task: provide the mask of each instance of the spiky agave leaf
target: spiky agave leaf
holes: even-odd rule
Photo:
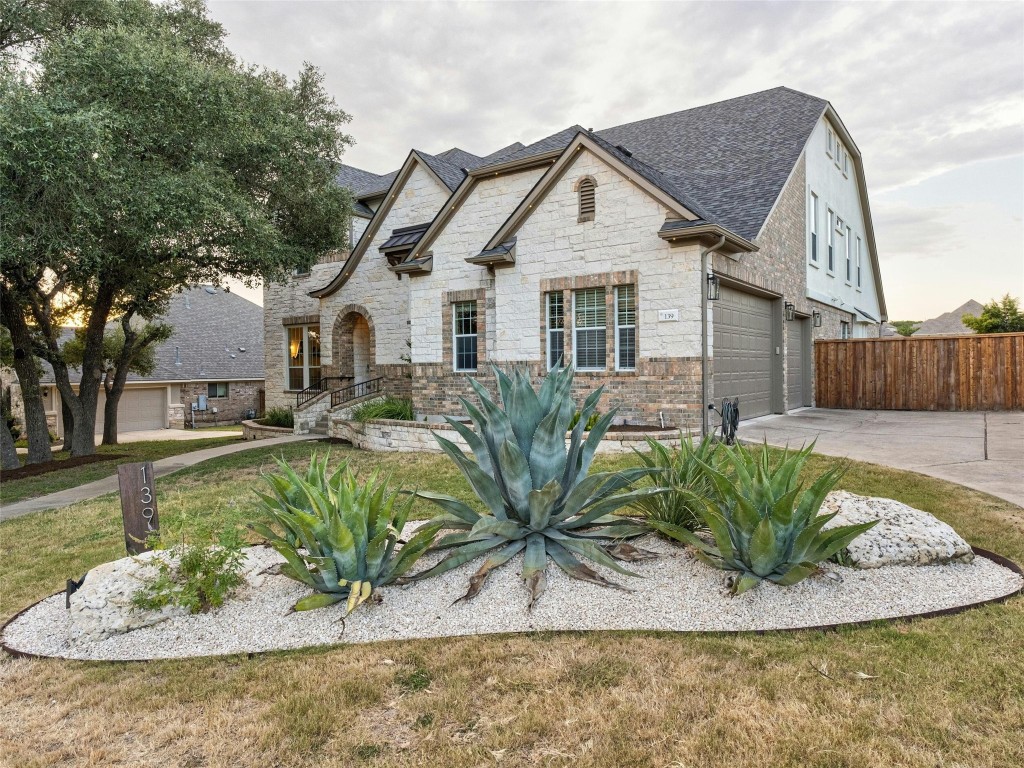
[[[617,563],[642,560],[651,555],[621,542],[647,531],[635,521],[611,513],[634,502],[661,492],[658,488],[627,490],[631,483],[653,471],[648,468],[589,474],[589,469],[598,445],[612,423],[615,411],[600,417],[584,439],[584,428],[595,412],[603,390],[598,389],[586,398],[566,446],[566,435],[577,409],[571,395],[573,369],[553,369],[535,391],[527,373],[517,370],[509,372],[494,368],[501,406],[480,382],[470,379],[480,406],[462,401],[475,430],[449,420],[470,447],[473,457],[467,456],[451,441],[435,433],[435,438],[442,449],[456,464],[488,511],[481,515],[453,497],[423,491],[419,495],[444,510],[433,522],[454,531],[439,540],[435,548],[449,551],[441,561],[415,578],[444,573],[486,554],[462,600],[472,599],[480,590],[491,572],[525,549],[522,577],[530,593],[530,607],[543,592],[547,583],[544,574],[549,557],[570,576],[606,585],[613,584],[579,560],[590,560],[624,574],[635,575]]]
[[[777,465],[773,467],[766,443],[756,455],[741,445],[723,448],[726,460],[733,470],[732,478],[705,462],[701,464],[713,490],[706,506],[698,512],[714,539],[714,545],[706,543],[684,527],[651,520],[650,525],[665,535],[693,546],[699,559],[716,568],[736,572],[731,585],[733,594],[738,595],[766,580],[785,586],[796,583],[819,570],[819,564],[846,546],[856,537],[877,524],[878,520],[856,525],[840,526],[824,532],[823,527],[834,515],[818,515],[825,497],[841,477],[843,469],[837,468],[822,472],[806,490],[797,483],[799,475],[813,449],[814,443],[794,453],[785,450]]]
[[[280,474],[264,475],[273,493],[258,493],[258,506],[272,524],[252,523],[249,527],[260,535],[285,558],[281,573],[312,588],[315,593],[299,600],[292,610],[310,610],[344,602],[346,614],[368,600],[378,588],[395,582],[406,574],[434,540],[442,525],[438,523],[425,524],[404,546],[398,546],[414,497],[398,502],[399,494],[389,490],[389,478],[379,479],[375,473],[362,485],[344,462],[331,476],[327,471],[327,459],[319,459],[314,451],[306,475],[301,475],[283,461],[279,461]],[[448,507],[464,516],[466,510],[457,503]]]

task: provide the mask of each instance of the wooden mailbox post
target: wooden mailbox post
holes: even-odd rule
[[[136,463],[118,465],[118,472],[126,549],[129,555],[137,555],[150,549],[148,538],[157,533],[159,528],[154,474],[152,462]]]

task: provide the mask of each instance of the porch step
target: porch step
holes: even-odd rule
[[[321,426],[318,424],[309,430],[308,434],[315,435],[327,436],[328,434],[327,428],[325,426]]]

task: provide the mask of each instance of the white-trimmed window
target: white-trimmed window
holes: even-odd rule
[[[606,370],[606,318],[605,287],[591,289],[579,290],[573,292],[573,344],[575,365],[578,370]]]
[[[827,269],[829,273],[834,273],[835,257],[835,241],[836,217],[833,211],[829,208],[828,213],[827,248]]]
[[[453,335],[454,369],[458,371],[476,371],[478,362],[477,307],[477,301],[457,302],[453,306]]]
[[[829,271],[835,273],[836,257],[845,252],[845,227],[843,219],[836,215],[835,224],[835,237],[834,235],[835,246],[833,249],[833,255],[830,259],[829,267]]]
[[[615,342],[616,370],[635,370],[636,366],[636,296],[635,285],[620,285],[615,288]]]
[[[208,383],[208,398],[225,398],[229,397],[229,385],[225,382],[220,382],[218,383]]]
[[[287,374],[286,385],[289,390],[301,390],[319,383],[320,379],[320,325],[293,325],[286,328],[286,350]]]
[[[840,335],[841,339],[847,339],[851,338],[851,324],[847,321],[840,321]]]
[[[826,149],[828,156],[832,157],[834,155],[836,139],[835,135],[833,131],[830,127],[827,127],[827,147]]]
[[[546,294],[547,363],[549,370],[564,365],[564,295],[560,290]]]
[[[852,250],[852,232],[850,227],[846,227],[845,246],[845,279],[847,284],[852,283],[853,273],[853,265],[852,261],[853,257]]]
[[[810,220],[810,259],[813,264],[817,265],[819,258],[818,250],[819,204],[819,200],[816,194],[811,191],[810,196],[809,214]]]
[[[862,287],[862,242],[859,236],[856,239],[855,255],[856,263],[855,267],[856,271],[856,286],[859,291]]]
[[[844,149],[842,161],[842,171],[844,176],[848,176],[849,168],[849,153]]]

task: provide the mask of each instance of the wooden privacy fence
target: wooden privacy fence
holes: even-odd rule
[[[1024,333],[1003,334],[880,338],[872,339],[819,340],[814,343],[816,406],[822,408],[951,411],[1024,409]]]

